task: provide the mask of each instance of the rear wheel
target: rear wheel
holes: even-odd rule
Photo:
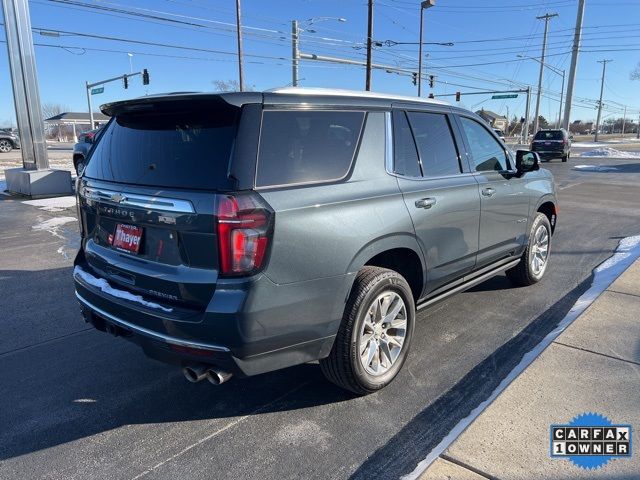
[[[80,156],[79,156],[74,160],[75,166],[76,174],[79,175],[82,173],[85,167],[85,162],[84,157]]]
[[[360,395],[371,393],[382,388],[391,382],[400,370],[406,358],[409,349],[414,327],[415,309],[411,288],[403,277],[394,271],[378,267],[364,267],[357,276],[346,306],[341,325],[331,352],[327,358],[320,360],[321,369],[327,379],[339,386]]]
[[[551,227],[548,218],[543,213],[537,213],[530,230],[528,244],[522,256],[520,263],[514,267],[506,271],[506,275],[513,284],[517,286],[528,286],[540,281],[546,271],[550,252],[551,238]]]
[[[7,153],[11,151],[13,147],[12,143],[9,140],[3,139],[1,140],[0,141],[0,152],[5,153]]]

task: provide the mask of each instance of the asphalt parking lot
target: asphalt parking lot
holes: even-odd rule
[[[568,164],[555,161],[543,165],[554,173],[559,190],[560,211],[549,270],[542,283],[526,288],[513,288],[502,275],[419,313],[411,354],[397,380],[381,392],[357,399],[325,381],[316,365],[306,365],[247,379],[235,379],[220,387],[187,383],[178,369],[148,360],[136,346],[88,328],[81,319],[73,291],[71,271],[75,222],[68,221],[53,229],[33,229],[51,218],[75,217],[75,207],[56,212],[44,211],[0,195],[0,308],[3,324],[0,342],[0,478],[325,478],[397,478],[413,469],[462,417],[484,400],[527,351],[551,330],[589,285],[592,269],[610,255],[622,237],[640,234],[640,159],[573,158]],[[579,171],[572,168],[575,164],[612,167],[606,171]]]

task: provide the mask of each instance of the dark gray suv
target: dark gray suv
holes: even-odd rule
[[[552,174],[539,168],[537,154],[521,150],[514,155],[482,120],[471,112],[434,100],[335,90],[290,88],[258,93],[178,94],[148,97],[104,105],[102,111],[112,118],[92,150],[77,184],[82,240],[74,270],[76,294],[86,320],[98,329],[137,342],[150,357],[181,366],[187,379],[221,384],[233,375],[248,376],[316,360],[329,380],[360,395],[387,385],[399,372],[411,346],[416,311],[504,271],[516,285],[530,285],[543,278],[558,210]]]

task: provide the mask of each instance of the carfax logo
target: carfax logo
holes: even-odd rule
[[[569,458],[576,466],[586,469],[596,469],[606,465],[612,458],[630,457],[632,452],[631,436],[632,430],[630,425],[614,425],[608,418],[596,413],[585,413],[577,416],[568,425],[552,425],[550,433],[551,437],[550,453],[552,458]]]

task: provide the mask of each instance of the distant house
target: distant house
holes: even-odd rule
[[[94,112],[94,125],[92,126],[90,120],[90,116],[88,112],[64,112],[44,120],[46,130],[48,134],[57,136],[59,141],[63,140],[67,140],[68,127],[71,127],[71,137],[76,143],[78,130],[81,132],[86,130],[90,130],[109,121],[109,117],[99,112]]]
[[[508,121],[506,117],[497,114],[491,111],[482,109],[482,110],[476,112],[479,116],[483,118],[491,127],[502,131],[506,131],[508,126]]]

